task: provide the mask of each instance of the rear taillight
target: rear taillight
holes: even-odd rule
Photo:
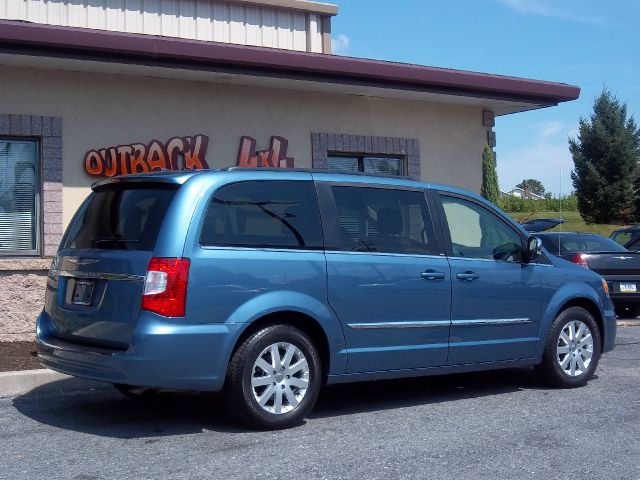
[[[574,263],[577,264],[586,268],[589,268],[589,265],[587,261],[587,255],[583,253],[578,253],[570,260]]]
[[[185,317],[185,309],[190,260],[185,258],[152,258],[149,263],[145,281],[141,308],[164,316],[175,317]]]

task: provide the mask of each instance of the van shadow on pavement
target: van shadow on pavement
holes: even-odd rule
[[[222,432],[248,432],[245,428],[229,417],[219,394],[159,393],[148,399],[127,399],[104,383],[100,388],[67,389],[75,379],[59,381],[15,398],[12,403],[18,411],[35,421],[62,429],[108,437],[128,439],[146,437],[156,437],[200,433],[206,430]],[[472,373],[348,384],[325,387],[315,408],[308,418],[316,419],[452,401],[466,398],[494,396],[526,389],[543,389],[532,369],[523,368]]]

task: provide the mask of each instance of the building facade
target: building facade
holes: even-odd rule
[[[335,5],[301,0],[0,0],[0,303],[7,314],[0,320],[0,341],[32,338],[33,320],[41,306],[47,270],[65,227],[97,178],[159,169],[218,168],[240,165],[270,168],[294,167],[395,174],[431,182],[448,183],[479,192],[481,180],[481,157],[484,144],[495,146],[494,117],[548,106],[578,98],[579,89],[570,85],[462,71],[330,55],[331,17],[338,13]]]

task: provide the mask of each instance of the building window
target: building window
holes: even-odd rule
[[[420,159],[420,147],[418,139],[329,133],[311,133],[312,151],[312,168],[336,171],[358,171],[362,172],[404,176],[416,180],[421,180]]]
[[[57,251],[63,233],[62,216],[62,197],[63,193],[62,180],[62,117],[0,113],[0,163],[3,167],[0,173],[0,209],[5,220],[0,226],[0,255],[36,255],[53,256]],[[3,223],[15,209],[5,197],[7,191],[14,192],[11,186],[28,178],[29,172],[24,169],[30,161],[32,166],[34,205],[33,224],[29,237],[32,248],[22,249],[9,248],[9,238],[14,243],[21,235],[21,228],[17,228],[13,222],[7,226]],[[7,144],[23,144],[22,159],[16,159],[17,149],[7,149]],[[27,162],[16,171],[16,165],[20,162]],[[20,185],[23,191],[25,185]],[[23,209],[22,202],[18,202]]]
[[[29,254],[37,254],[38,250],[39,215],[40,193],[38,142],[36,140],[0,138],[0,254],[18,255]]]
[[[327,159],[327,169],[331,171],[348,172],[361,172],[375,174],[402,176],[406,174],[405,159],[401,157],[367,156],[347,156],[328,154]]]

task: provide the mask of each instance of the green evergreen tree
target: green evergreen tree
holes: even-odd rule
[[[587,118],[580,117],[577,139],[569,138],[569,146],[575,167],[571,174],[572,181],[578,198],[578,210],[586,223],[620,223],[629,221],[635,213],[635,183],[637,176],[637,165],[640,158],[640,132],[632,116],[627,119],[627,106],[608,90],[604,89],[594,101],[592,114]]]
[[[498,202],[499,194],[498,178],[496,170],[496,164],[492,150],[489,145],[485,144],[482,156],[482,175],[481,196],[494,203]]]
[[[526,191],[529,191],[537,195],[545,196],[545,188],[542,183],[542,182],[536,179],[525,179],[515,187],[520,188]]]

